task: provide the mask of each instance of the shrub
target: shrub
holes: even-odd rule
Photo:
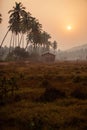
[[[74,84],[75,83],[79,83],[81,81],[81,77],[79,76],[75,76],[73,79]]]
[[[80,83],[78,82],[82,83],[80,82],[86,83],[87,79],[87,76],[80,76],[78,75],[74,77],[73,80],[74,83]]]
[[[77,128],[81,129],[79,128],[83,125],[81,124],[84,124],[85,120],[83,118],[79,117],[71,117],[69,120],[65,121],[64,126],[66,128],[70,127],[73,128],[79,127]]]
[[[46,101],[50,102],[56,100],[58,98],[64,98],[65,96],[65,92],[62,91],[55,88],[49,87],[51,88],[46,88],[46,89],[43,95],[40,97],[41,101]]]
[[[41,87],[47,88],[51,86],[50,82],[46,79],[43,79],[40,84]]]
[[[41,118],[35,117],[34,116],[30,124],[30,129],[33,130],[42,130],[43,126],[43,122]]]
[[[83,87],[78,87],[76,88],[75,88],[73,92],[71,94],[72,97],[80,99],[87,99],[87,88]]]

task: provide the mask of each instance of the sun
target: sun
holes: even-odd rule
[[[70,25],[68,25],[67,27],[67,31],[68,29],[69,31],[72,30],[72,26]]]

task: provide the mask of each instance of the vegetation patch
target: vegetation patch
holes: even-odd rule
[[[54,101],[59,98],[65,98],[66,97],[65,92],[62,91],[52,87],[48,88],[47,87],[43,95],[41,95],[40,99],[41,101],[50,102]]]
[[[87,89],[86,84],[87,70],[86,64],[80,63],[78,66],[78,68],[76,63],[72,63],[72,64],[68,62],[66,63],[59,63],[59,62],[54,64],[30,63],[24,64],[24,65],[20,63],[19,64],[13,63],[8,63],[8,65],[4,65],[0,67],[0,73],[1,71],[0,80],[0,93],[2,97],[2,94],[4,99],[3,101],[1,97],[0,98],[1,103],[0,110],[0,129],[3,130],[11,130],[9,129],[16,130],[86,130],[87,128]],[[17,90],[13,91],[7,93],[8,89],[12,89],[13,87]],[[75,69],[76,67],[80,73],[81,74],[74,75],[76,70]],[[85,71],[81,70],[83,66]],[[74,78],[77,82],[72,81]],[[2,90],[4,90],[4,95],[2,92]],[[75,78],[79,76],[81,78]],[[68,67],[70,69],[67,69],[67,65]]]
[[[81,86],[83,87],[79,87],[75,88],[71,94],[72,97],[84,100],[85,99],[86,101],[87,97],[87,87]]]

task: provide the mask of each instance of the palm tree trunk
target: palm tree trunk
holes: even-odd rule
[[[28,40],[25,48],[25,50],[26,50],[29,44],[29,42]]]
[[[15,35],[15,47],[17,47],[17,35]]]
[[[10,41],[9,52],[10,54],[11,49],[11,45],[12,41],[13,33],[12,33]]]
[[[23,34],[22,43],[22,48],[24,48],[24,36]]]
[[[19,46],[20,48],[22,40],[23,36],[23,34],[22,34],[20,39]]]
[[[18,47],[19,45],[19,32],[18,34]]]
[[[1,48],[6,37],[9,31],[9,28],[5,35],[1,43],[0,48]]]
[[[14,39],[14,33],[13,36],[13,48],[15,48]]]

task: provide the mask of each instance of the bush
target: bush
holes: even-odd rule
[[[87,88],[83,87],[77,87],[79,88],[75,88],[75,89],[71,94],[71,96],[75,98],[81,99],[85,100],[83,99],[87,99]]]
[[[79,117],[71,117],[69,120],[65,121],[64,126],[66,128],[70,127],[73,128],[77,128],[78,126],[79,130],[80,130],[80,129],[84,123],[85,121],[83,118]],[[81,130],[82,130],[82,129],[81,128]]]
[[[73,80],[74,83],[82,83],[80,82],[86,83],[87,79],[87,76],[80,76],[78,75],[74,77]]]
[[[77,83],[81,82],[81,77],[79,76],[75,76],[73,79],[74,84],[75,83]]]
[[[63,98],[67,95],[64,94],[66,93],[62,91],[55,88],[49,87],[51,88],[46,88],[45,92],[44,93],[40,98],[41,101],[46,101],[50,102],[56,100],[58,98]]]
[[[51,87],[51,86],[50,82],[46,79],[43,79],[40,84],[41,87],[47,88]]]
[[[43,126],[43,122],[41,118],[37,117],[33,117],[32,121],[30,123],[30,129],[33,130],[42,130]]]

